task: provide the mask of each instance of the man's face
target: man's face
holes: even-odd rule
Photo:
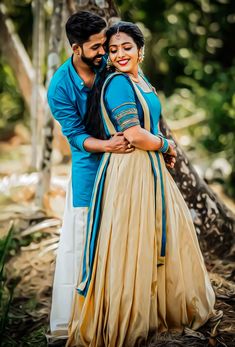
[[[81,60],[86,64],[91,67],[96,67],[100,65],[102,60],[102,58],[105,54],[104,45],[106,39],[105,35],[105,31],[103,29],[103,31],[97,34],[91,35],[88,41],[84,43],[81,47]]]

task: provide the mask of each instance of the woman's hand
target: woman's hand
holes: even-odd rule
[[[177,153],[175,148],[176,148],[175,142],[172,140],[167,140],[169,144],[169,146],[168,150],[164,155],[164,159],[167,167],[172,168],[174,168],[176,161]]]
[[[168,140],[169,144],[169,147],[167,152],[166,153],[171,156],[174,157],[178,156],[177,155],[177,151],[176,153],[175,147],[176,147],[174,142],[172,140]]]
[[[176,158],[173,156],[167,154],[163,154],[164,160],[167,167],[173,169],[175,165],[176,161]]]
[[[176,156],[177,154],[175,148],[176,147],[175,142],[171,139],[166,139],[165,137],[161,136],[159,136],[161,140],[161,143],[160,152],[162,152],[165,163],[168,168],[174,168],[176,161]]]

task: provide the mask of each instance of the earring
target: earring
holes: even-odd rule
[[[110,59],[110,57],[108,57],[107,62],[107,67],[109,68],[113,66],[113,64]]]
[[[144,55],[145,57],[144,52],[144,47],[140,50],[139,59],[139,63],[142,63],[144,59]]]

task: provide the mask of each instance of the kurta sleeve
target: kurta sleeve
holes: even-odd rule
[[[128,78],[123,75],[118,75],[113,77],[106,88],[105,95],[105,102],[108,112],[111,117],[117,124],[120,130],[123,131],[133,126],[140,125],[137,108],[134,90]]]
[[[90,135],[86,131],[83,121],[75,106],[73,104],[68,98],[64,92],[64,91],[57,88],[55,93],[52,95],[48,94],[48,102],[52,113],[55,119],[60,123],[62,130],[63,134],[67,137],[69,143],[73,146],[82,151],[86,152],[84,146],[84,142]]]

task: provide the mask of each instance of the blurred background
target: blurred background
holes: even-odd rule
[[[1,333],[5,335],[3,346],[16,346],[18,341],[22,341],[22,346],[45,346],[45,333],[47,329],[47,317],[49,310],[54,260],[58,241],[65,196],[65,189],[70,170],[70,152],[66,141],[62,136],[57,125],[52,124],[52,118],[47,107],[45,93],[53,71],[72,54],[64,32],[64,24],[70,13],[77,9],[93,10],[109,19],[119,16],[124,20],[136,22],[144,32],[146,41],[145,58],[142,67],[147,77],[157,90],[162,104],[163,116],[177,141],[186,153],[200,177],[205,180],[229,209],[235,211],[235,20],[235,2],[231,0],[199,0],[185,1],[163,0],[118,0],[114,1],[94,0],[67,1],[37,0],[1,0],[0,5],[0,53],[0,218],[1,284],[0,291],[3,298],[1,306]],[[227,265],[219,273],[231,280],[232,269]],[[56,23],[55,12],[56,6],[61,10]],[[53,146],[51,148],[52,134],[52,130],[54,134]],[[40,183],[42,173],[44,177],[44,184]],[[24,324],[22,329],[18,328],[23,319]],[[209,268],[215,270],[208,260]],[[55,18],[54,29],[51,24]]]
[[[234,199],[235,195],[235,142],[234,138],[235,128],[235,68],[234,64],[235,50],[234,40],[235,28],[235,6],[234,1],[224,0],[183,1],[119,0],[116,2],[122,19],[137,22],[145,34],[146,40],[145,59],[143,65],[143,69],[151,82],[156,88],[160,95],[163,106],[163,115],[167,120],[170,127],[195,163],[203,176],[210,182],[215,181],[221,183],[225,192]],[[0,141],[7,141],[12,140],[12,136],[23,132],[22,128],[30,133],[30,111],[24,96],[19,88],[19,83],[6,56],[1,55],[0,66],[0,105],[1,109],[0,130]],[[32,1],[26,0],[5,0],[8,15],[14,23],[15,29],[29,57],[33,62],[33,51],[37,48],[33,44],[33,23],[34,17],[32,9]],[[49,23],[53,8],[52,0],[44,0],[44,28],[36,36],[36,40],[45,39],[40,48],[41,60],[41,84],[46,78],[46,52],[48,48],[50,27]],[[65,60],[70,52],[68,47],[61,50],[61,63]],[[84,4],[89,1],[79,1]],[[67,45],[63,37],[64,46]],[[14,152],[15,158],[18,153]]]

